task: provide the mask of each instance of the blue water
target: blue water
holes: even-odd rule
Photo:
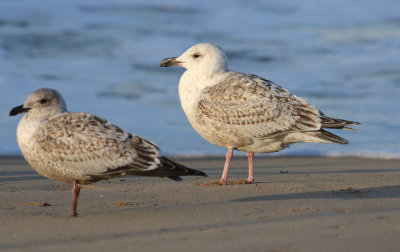
[[[72,0],[0,0],[0,154],[20,154],[15,137],[15,130],[20,117],[8,117],[9,109],[21,104],[32,91],[42,87],[50,87],[59,90],[64,96],[70,111],[87,111],[101,116],[134,133],[156,142],[166,154],[185,155],[224,154],[225,150],[207,143],[190,126],[180,106],[178,94],[178,81],[184,69],[174,68],[158,68],[159,62],[164,58],[178,55],[194,44],[200,42],[211,42],[219,44],[227,53],[232,70],[253,73],[267,78],[309,101],[330,116],[363,122],[364,126],[356,127],[362,132],[340,131],[334,132],[350,140],[350,144],[345,146],[322,144],[296,144],[278,154],[283,155],[354,155],[374,157],[400,157],[400,59],[400,0],[347,0],[324,1],[313,0],[291,1],[287,0],[273,1],[188,1],[182,0],[166,1],[88,0],[84,1]]]

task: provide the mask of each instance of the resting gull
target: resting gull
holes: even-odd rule
[[[161,156],[158,146],[148,140],[132,134],[97,116],[84,112],[67,112],[66,104],[60,93],[52,89],[43,88],[35,91],[28,97],[23,105],[15,107],[10,111],[9,115],[14,116],[21,113],[26,113],[18,124],[17,133],[17,140],[23,155],[30,165],[40,174],[51,179],[62,182],[73,183],[73,200],[71,216],[76,216],[77,203],[80,191],[80,184],[88,184],[100,180],[129,175],[167,177],[177,181],[181,180],[179,176],[193,175],[200,176],[208,176],[203,172],[185,167]]]
[[[219,184],[226,184],[229,166],[234,150],[247,152],[249,167],[248,183],[254,183],[253,170],[253,161],[254,153],[265,153],[276,152],[286,148],[291,144],[299,142],[316,143],[326,143],[347,144],[348,141],[323,129],[323,128],[348,129],[347,125],[357,125],[361,123],[328,117],[319,110],[306,102],[307,101],[292,94],[287,90],[257,75],[240,73],[228,70],[227,58],[219,46],[207,43],[203,43],[192,46],[179,57],[167,58],[161,61],[160,67],[180,66],[187,69],[181,77],[179,84],[179,94],[182,107],[189,121],[195,130],[204,138],[211,143],[228,149],[224,169]]]

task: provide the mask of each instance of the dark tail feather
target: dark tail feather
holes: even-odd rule
[[[140,170],[126,172],[131,175],[144,176],[169,177],[167,178],[169,178],[175,181],[179,181],[183,180],[179,177],[182,176],[208,176],[207,174],[201,171],[189,168],[183,165],[174,162],[164,157],[160,157],[161,166],[153,170],[148,170],[138,171]]]
[[[307,132],[306,134],[316,137],[323,140],[327,141],[331,143],[342,144],[348,144],[348,140],[345,139],[322,129],[319,131]]]
[[[163,156],[160,160],[163,166],[158,169],[162,169],[164,167],[168,170],[169,176],[166,176],[171,179],[176,180],[177,177],[182,176],[203,176],[207,177],[209,176],[205,173],[201,171],[189,168],[183,165],[174,162],[164,157]]]
[[[173,177],[168,177],[168,178],[177,182],[181,182],[182,180],[182,178],[178,176],[171,176]]]
[[[322,120],[321,122],[322,126],[320,127],[324,128],[343,129],[347,129],[354,130],[345,126],[350,125],[361,125],[361,123],[353,121],[345,120],[336,118],[326,117],[322,114]]]

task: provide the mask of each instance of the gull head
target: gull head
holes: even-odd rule
[[[30,116],[33,117],[48,118],[55,115],[66,112],[67,111],[66,104],[63,98],[59,92],[53,89],[42,88],[37,90],[30,94],[26,100],[23,105],[18,106],[12,109],[9,114],[10,116],[14,116],[21,113],[25,113]]]
[[[185,68],[190,71],[195,71],[200,74],[204,74],[210,76],[216,73],[222,73],[227,71],[227,58],[226,56],[220,47],[214,44],[206,43],[201,43],[193,46],[187,50],[181,55],[179,57],[175,57],[167,58],[161,61],[160,65],[161,67],[180,66]]]

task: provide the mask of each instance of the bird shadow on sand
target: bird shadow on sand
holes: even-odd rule
[[[383,187],[357,188],[347,188],[338,190],[326,191],[300,192],[301,193],[290,193],[271,195],[257,196],[249,197],[245,197],[233,200],[233,202],[252,202],[263,201],[286,200],[316,199],[342,199],[346,200],[363,199],[373,199],[396,198],[400,198],[400,186],[381,186]]]

